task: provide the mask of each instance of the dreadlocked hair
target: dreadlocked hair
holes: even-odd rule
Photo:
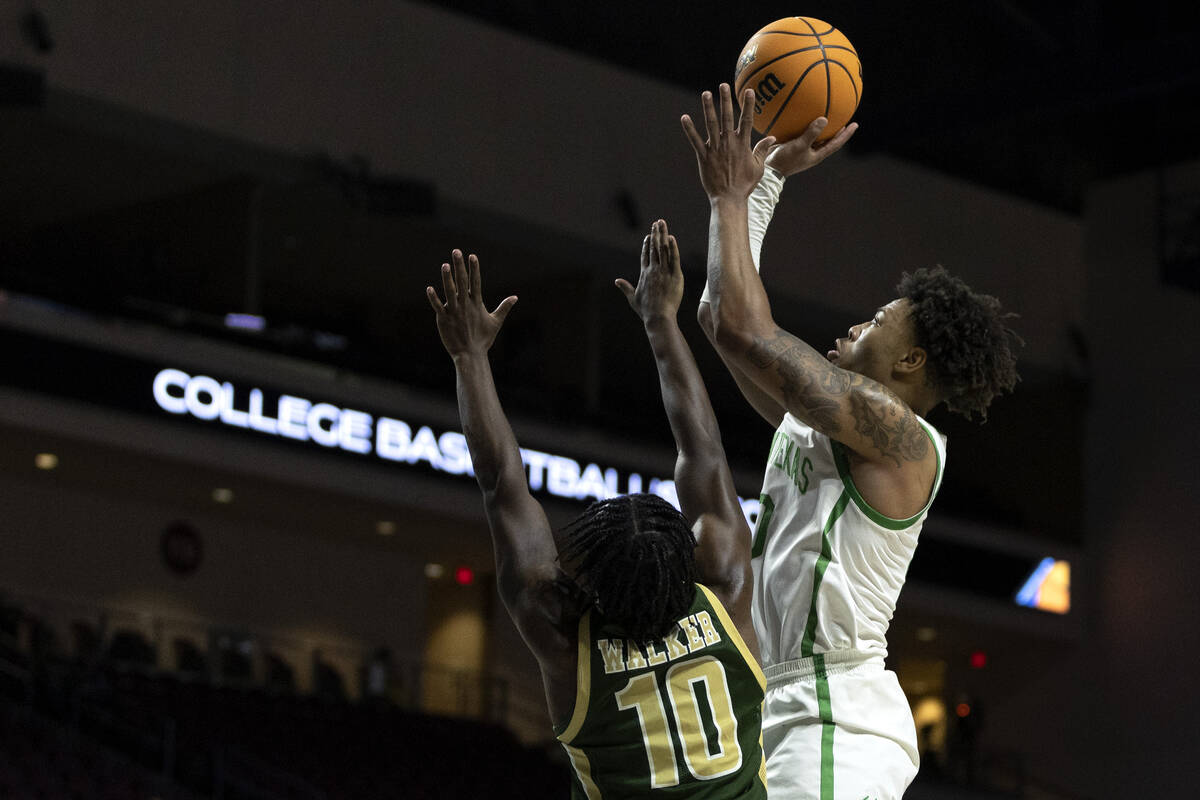
[[[619,625],[630,639],[642,643],[665,636],[690,607],[694,598],[695,568],[694,551],[696,543],[689,525],[681,513],[663,499],[654,494],[631,494],[593,503],[564,529],[560,560],[574,563],[576,576],[589,588],[594,606],[610,621]]]
[[[927,352],[932,382],[944,399],[949,410],[970,419],[977,412],[985,422],[988,407],[995,396],[1012,391],[1019,378],[1016,368],[1015,349],[1025,343],[1005,322],[1018,315],[1003,310],[997,297],[973,292],[968,285],[939,266],[932,268],[921,268],[912,273],[904,273],[896,292],[910,301],[917,341]]]

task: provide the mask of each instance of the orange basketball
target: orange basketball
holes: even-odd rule
[[[754,130],[763,135],[774,135],[781,142],[800,136],[816,117],[825,116],[829,123],[818,139],[827,140],[850,121],[859,104],[862,90],[862,69],[857,53],[848,39],[829,23],[806,17],[787,17],[767,25],[752,36],[738,58],[733,85],[736,97],[748,87],[755,89]]]

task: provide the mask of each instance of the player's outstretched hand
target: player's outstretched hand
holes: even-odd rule
[[[652,224],[650,234],[645,237],[641,251],[640,272],[636,288],[624,279],[616,278],[615,285],[625,296],[634,312],[646,323],[654,319],[676,317],[683,296],[683,280],[678,247],[675,237],[669,234],[666,222],[660,219]]]
[[[813,121],[802,135],[790,141],[772,147],[766,159],[766,164],[785,176],[791,175],[812,168],[842,148],[858,128],[858,122],[853,122],[845,126],[833,137],[823,142],[816,142],[817,138],[826,127],[828,120],[824,117],[819,117]]]
[[[743,199],[751,193],[761,178],[768,153],[776,138],[768,135],[751,148],[754,91],[749,88],[742,93],[740,118],[735,126],[733,103],[730,86],[723,82],[719,89],[719,109],[714,106],[712,92],[704,92],[701,97],[707,138],[701,136],[689,115],[682,115],[681,122],[686,136],[697,156],[701,182],[710,200],[725,198]]]
[[[426,295],[436,315],[437,328],[444,347],[452,357],[472,353],[486,353],[493,343],[506,317],[518,298],[514,296],[506,297],[493,312],[488,312],[482,301],[482,295],[479,260],[474,254],[469,256],[469,269],[461,251],[456,249],[452,251],[452,263],[442,263],[441,272],[445,303],[440,300],[433,286],[427,286]]]

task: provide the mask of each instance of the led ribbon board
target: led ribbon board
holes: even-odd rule
[[[355,408],[265,386],[254,386],[210,376],[203,370],[181,365],[164,367],[164,363],[0,326],[0,383],[43,394],[66,397],[151,418],[171,417],[182,424],[223,429],[231,435],[255,436],[287,446],[310,449],[346,459],[370,459],[386,465],[457,478],[474,478],[464,436],[459,431],[438,429],[424,422],[374,410]],[[656,477],[644,477],[644,470],[608,465],[533,448],[521,448],[529,487],[533,492],[578,502],[609,498],[621,493],[651,492],[678,506],[674,482]],[[752,528],[759,509],[758,499],[740,500]]]
[[[156,407],[170,414],[288,440],[400,464],[424,465],[435,471],[451,475],[474,477],[465,436],[456,430],[436,431],[430,426],[285,393],[271,394],[258,387],[245,388],[204,374],[191,374],[175,367],[158,370],[151,384]],[[586,463],[570,457],[527,448],[520,449],[530,490],[572,500],[602,500],[624,493],[651,492],[679,507],[674,481],[655,477],[646,479],[638,472]],[[757,518],[758,500],[740,500],[748,521]]]

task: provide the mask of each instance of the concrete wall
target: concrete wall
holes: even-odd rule
[[[1200,296],[1162,283],[1159,278],[1157,175],[1143,173],[1093,187],[1087,202],[1087,331],[1093,369],[1084,467],[1088,560],[1096,575],[1088,587],[1090,613],[1084,646],[1046,674],[1033,675],[1023,695],[993,710],[989,742],[1028,753],[1033,774],[1086,797],[1151,797],[1190,792],[1200,774],[1200,742],[1194,722],[1200,699],[1192,667],[1200,658],[1195,575],[1200,571],[1200,551],[1195,542],[1200,491],[1200,428],[1196,420],[1200,356]],[[1194,187],[1200,163],[1171,169],[1170,176],[1190,175]]]

